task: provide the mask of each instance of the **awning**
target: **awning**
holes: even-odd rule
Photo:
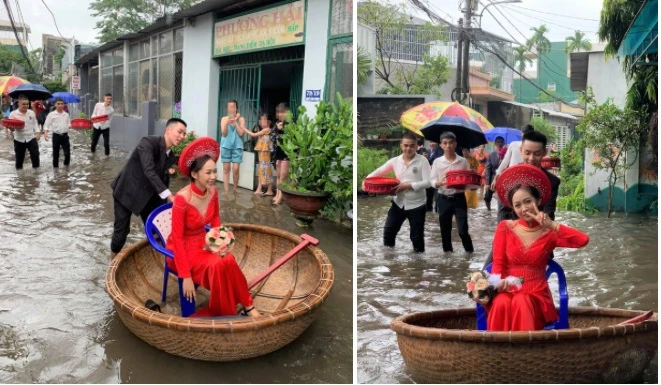
[[[642,6],[634,19],[625,35],[618,51],[618,56],[632,56],[632,64],[638,62],[643,55],[658,53],[658,0],[646,0]]]

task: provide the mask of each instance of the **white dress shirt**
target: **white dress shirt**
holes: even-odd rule
[[[96,104],[91,116],[92,118],[97,116],[106,115],[110,116],[108,120],[100,123],[94,123],[93,126],[97,129],[105,129],[110,128],[113,115],[114,109],[111,105],[107,107],[102,102]]]
[[[48,114],[44,126],[45,130],[50,132],[54,134],[63,134],[67,133],[71,123],[69,115],[67,112],[63,111],[59,113],[55,110]]]
[[[508,167],[524,163],[521,154],[521,149],[522,141],[512,141],[509,145],[505,155],[498,168],[496,172],[497,177]]]
[[[456,157],[452,162],[447,159],[445,155],[434,160],[431,172],[431,185],[433,186],[445,177],[447,172],[451,170],[471,170],[468,161],[464,158],[458,155]],[[456,189],[448,188],[444,185],[438,188],[438,193],[448,196],[454,194],[463,192],[465,189]]]
[[[426,188],[430,187],[430,167],[427,159],[421,155],[415,154],[414,158],[410,161],[408,165],[405,163],[403,155],[392,158],[379,168],[367,176],[370,177],[376,177],[385,175],[393,171],[397,179],[402,183],[410,183],[412,188],[410,189],[398,192],[393,200],[396,205],[402,209],[409,210],[417,208],[426,204]]]
[[[33,111],[28,109],[26,113],[22,114],[19,110],[15,110],[10,113],[9,119],[16,119],[24,121],[25,125],[23,129],[17,129],[13,131],[13,137],[15,141],[23,143],[27,143],[31,140],[36,138],[35,133],[40,132],[37,122],[36,116]]]

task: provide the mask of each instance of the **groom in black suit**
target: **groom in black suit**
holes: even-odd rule
[[[131,214],[140,215],[144,224],[149,215],[153,210],[167,201],[172,203],[174,196],[168,188],[169,184],[169,168],[175,164],[176,158],[170,148],[179,144],[185,137],[187,124],[182,120],[175,117],[167,121],[164,136],[144,136],[131,155],[126,165],[110,185],[113,190],[114,208],[114,229],[111,244],[111,257],[115,256],[123,247],[130,230]]]

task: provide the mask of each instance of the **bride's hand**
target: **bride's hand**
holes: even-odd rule
[[[503,279],[501,282],[501,283],[497,289],[497,291],[501,292],[505,292],[508,291],[509,287],[509,283],[507,280]]]
[[[540,212],[536,205],[535,207],[534,205],[535,215],[535,220],[544,228],[550,229],[554,229],[555,228],[554,224],[555,224],[553,220],[545,213],[544,212]]]
[[[183,287],[184,297],[190,302],[192,302],[192,300],[196,299],[196,294],[195,285],[191,277],[188,278],[184,278],[183,283]]]

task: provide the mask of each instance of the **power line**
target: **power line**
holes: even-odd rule
[[[574,31],[581,28],[572,27],[570,27],[563,25],[559,24],[530,15],[514,9],[507,7],[507,5],[503,4],[502,6],[509,10],[520,14],[524,16],[532,18],[546,23]],[[597,33],[598,31],[585,30],[581,30],[584,32]]]
[[[56,29],[60,37],[64,40],[68,42],[72,47],[73,49],[73,45],[69,39],[65,38],[61,33],[58,26],[55,16],[48,6],[44,0],[41,0],[44,5],[49,12],[52,16]]]
[[[3,0],[6,8],[9,20],[13,30],[15,36],[18,43],[21,48],[21,52],[28,65],[30,68],[31,73],[36,73],[32,65],[26,52],[27,48],[22,45],[20,40],[18,34],[14,21],[10,6],[8,0]]]
[[[591,21],[601,21],[597,19],[591,19],[578,17],[565,15],[558,14],[546,12],[524,7],[517,5],[513,5],[514,7],[528,10],[540,13],[545,14],[562,17],[575,19]]]

